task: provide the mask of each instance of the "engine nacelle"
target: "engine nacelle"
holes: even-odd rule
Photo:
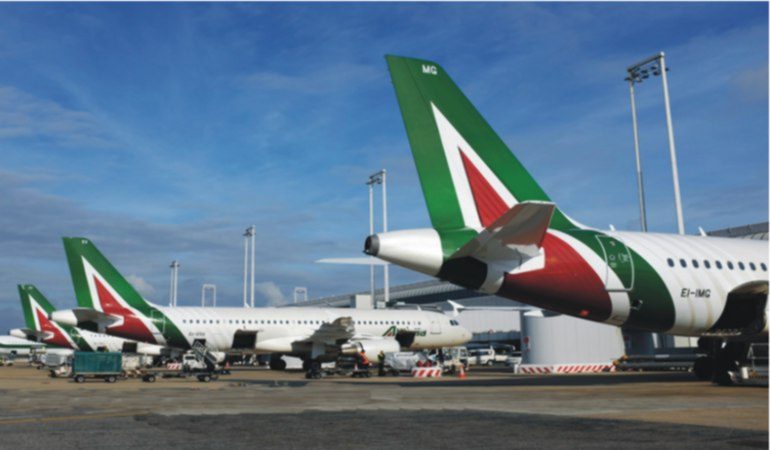
[[[341,345],[341,353],[347,355],[352,355],[364,351],[368,358],[376,358],[380,352],[389,353],[400,351],[400,345],[395,339],[379,339],[375,340],[364,340],[354,341]]]
[[[432,276],[439,274],[443,261],[443,253],[440,235],[433,229],[415,229],[381,233],[369,236],[366,240],[365,247],[365,253],[395,264]]]

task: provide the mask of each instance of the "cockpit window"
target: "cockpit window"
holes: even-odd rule
[[[455,320],[450,320],[450,325],[453,326],[459,326],[459,322]]]

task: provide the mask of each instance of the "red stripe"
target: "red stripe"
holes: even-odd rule
[[[582,316],[592,320],[603,321],[609,317],[612,309],[610,298],[603,281],[577,251],[564,241],[549,232],[545,237],[542,244],[545,254],[545,265],[543,269],[516,274],[506,274],[503,285],[497,295],[512,298],[534,306],[574,316]],[[553,280],[560,280],[556,284]]]
[[[122,305],[114,298],[110,292],[100,281],[97,277],[94,277],[94,282],[97,289],[98,300],[104,313],[124,318],[123,323],[109,327],[110,334],[149,343],[157,343],[152,333],[142,321],[130,310]]]
[[[486,228],[510,208],[508,206],[475,166],[467,157],[463,151],[458,148],[473,195],[480,221]]]
[[[67,348],[73,348],[73,346],[63,333],[52,323],[50,321],[43,311],[33,306],[41,331],[47,333],[52,333],[52,337],[43,340],[44,343]]]

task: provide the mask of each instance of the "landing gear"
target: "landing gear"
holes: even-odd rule
[[[703,356],[698,358],[694,362],[693,371],[697,378],[702,381],[707,381],[712,379],[714,372],[714,359],[708,356]]]
[[[714,338],[700,338],[699,343],[699,349],[705,352],[707,356],[701,356],[694,361],[693,373],[701,380],[710,380],[717,385],[728,386],[733,385],[740,372],[742,366],[749,364],[752,343],[748,341],[737,342],[733,341],[724,342],[723,340]]]
[[[713,381],[717,384],[724,386],[728,386],[733,384],[731,373],[737,373],[740,362],[743,360],[747,350],[747,344],[740,342],[728,342],[718,352],[714,360],[714,369]]]
[[[317,360],[303,360],[303,368],[306,372],[305,379],[319,379],[323,377],[323,372],[321,367],[321,363]]]
[[[281,358],[282,355],[278,354],[273,354],[270,359],[269,366],[270,370],[275,370],[282,371],[286,369],[286,362],[282,359]]]

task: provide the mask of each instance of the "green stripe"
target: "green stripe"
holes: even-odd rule
[[[526,201],[551,201],[546,194],[477,110],[442,68],[434,62],[394,56],[386,56],[417,168],[433,226],[439,230],[456,230],[464,227],[461,211],[431,106],[435,105],[462,136],[519,202]],[[551,221],[551,228],[565,230],[577,227],[557,208]],[[435,67],[436,75],[423,72],[425,67]]]
[[[660,276],[647,261],[631,248],[626,246],[633,261],[634,271],[634,281],[633,290],[628,293],[632,305],[639,305],[632,309],[624,327],[635,328],[651,331],[667,331],[673,327],[675,320],[675,308],[673,300],[668,289]],[[583,229],[579,230],[573,229],[565,233],[578,240],[593,250],[604,261],[604,252],[596,236],[600,235],[623,246],[623,243],[599,231]],[[620,279],[628,279],[627,274],[620,270],[612,269]]]

